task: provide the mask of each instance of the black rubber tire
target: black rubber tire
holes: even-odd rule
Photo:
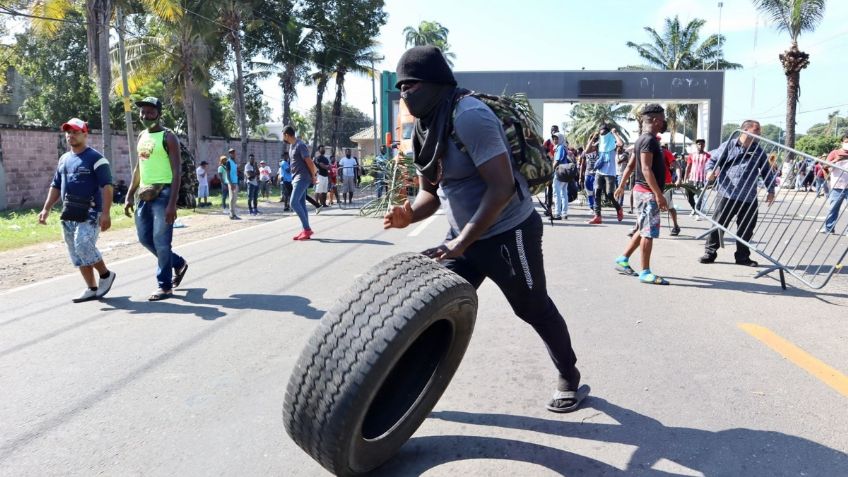
[[[464,279],[420,254],[405,253],[388,258],[365,273],[323,318],[302,353],[292,373],[286,392],[283,414],[285,429],[294,441],[325,468],[339,476],[357,475],[373,470],[389,460],[417,429],[435,405],[448,385],[460,363],[471,337],[477,312],[476,290]]]

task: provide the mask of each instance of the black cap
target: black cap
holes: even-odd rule
[[[151,106],[161,111],[162,107],[162,103],[158,98],[150,96],[143,99],[135,102],[136,106],[140,107],[145,106]]]
[[[441,50],[433,46],[416,46],[406,51],[399,60],[397,67],[397,82],[395,87],[399,88],[402,83],[408,81],[416,81],[456,85],[457,84],[450,67]]]
[[[641,111],[641,114],[657,114],[665,112],[664,108],[660,105],[656,103],[651,103],[644,106]]]
[[[208,165],[208,162],[204,160],[205,161],[201,161],[200,165],[202,166],[204,165]]]

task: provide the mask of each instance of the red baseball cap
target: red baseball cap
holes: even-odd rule
[[[86,122],[78,118],[72,118],[61,125],[61,131],[79,131],[87,133],[88,131],[88,126]]]

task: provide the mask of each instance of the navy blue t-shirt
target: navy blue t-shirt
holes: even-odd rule
[[[72,151],[67,152],[60,157],[57,168],[54,174],[51,186],[60,190],[60,199],[68,194],[80,197],[91,197],[95,204],[92,210],[99,213],[102,209],[102,195],[99,189],[112,183],[111,169],[108,160],[97,151],[89,147],[77,155]]]

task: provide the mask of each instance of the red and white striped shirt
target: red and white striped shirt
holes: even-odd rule
[[[698,153],[690,154],[687,160],[687,164],[689,165],[689,174],[688,181],[697,182],[706,182],[705,166],[711,155],[706,152]]]

